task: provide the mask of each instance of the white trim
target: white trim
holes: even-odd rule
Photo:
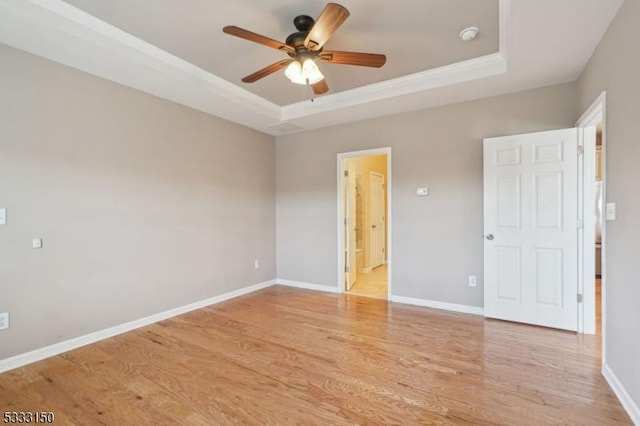
[[[604,116],[606,108],[606,91],[603,91],[592,103],[587,109],[581,116],[577,122],[576,126],[579,127],[583,124],[591,124],[596,122],[600,116]]]
[[[602,367],[602,374],[632,421],[636,425],[640,425],[640,408],[634,401],[617,377],[611,368],[605,363]]]
[[[338,287],[329,286],[325,285],[308,283],[290,280],[281,279],[277,279],[276,283],[280,285],[297,288],[310,290],[331,293],[341,293]]]
[[[202,308],[219,303],[269,287],[276,284],[276,280],[270,280],[226,293],[203,300],[138,319],[51,345],[0,360],[0,373],[24,366],[93,343],[152,324]]]
[[[405,95],[506,73],[510,13],[509,0],[499,0],[498,52],[449,65],[408,75],[374,84],[317,98],[314,103],[308,102],[295,103],[282,107],[248,91],[136,37],[61,0],[0,0],[0,42],[68,66],[231,121],[273,135],[280,135],[305,130],[305,125],[294,123],[287,130],[278,126],[293,119],[313,116],[325,112],[374,103],[375,107],[369,107],[359,119],[376,117],[387,110],[383,101]],[[336,114],[336,118],[324,125],[338,124],[343,114]]]
[[[91,15],[61,0],[0,0],[0,42],[68,66],[219,117],[259,130],[280,121],[280,107],[273,103],[200,68]],[[272,129],[266,132],[276,134]]]
[[[386,245],[387,251],[386,255],[388,268],[387,269],[387,287],[388,289],[387,300],[391,300],[392,296],[392,270],[393,264],[392,260],[393,256],[392,237],[392,193],[393,189],[392,180],[392,150],[390,146],[383,148],[372,149],[342,153],[337,153],[337,246],[338,286],[340,294],[345,291],[343,283],[344,260],[342,255],[343,227],[343,218],[342,214],[343,202],[341,195],[343,174],[342,160],[352,158],[380,155],[387,155],[386,200],[386,220],[385,224],[387,233],[387,237]]]
[[[607,193],[606,188],[606,91],[603,91],[591,104],[578,120],[575,126],[581,129],[587,127],[595,125],[601,120],[602,126],[602,194],[603,200],[606,200]],[[601,225],[601,236],[602,248],[601,255],[602,259],[601,268],[601,273],[602,291],[601,296],[602,322],[601,326],[602,334],[602,360],[603,366],[606,362],[606,321],[607,317],[606,304],[606,291],[607,287],[606,274],[606,220],[603,219]],[[591,291],[583,292],[584,302],[582,306],[582,311],[580,315],[579,331],[588,334],[595,334],[595,294]],[[588,256],[583,264],[583,277],[585,272],[595,270],[589,262],[595,262],[595,260]],[[593,203],[583,205],[583,210],[587,212],[593,209]],[[585,246],[592,243],[586,240],[582,242]],[[593,184],[591,181],[585,182],[581,185]],[[593,242],[595,246],[595,235]]]
[[[318,114],[370,103],[437,88],[506,73],[507,69],[507,62],[500,52],[480,57],[388,80],[353,89],[343,91],[333,94],[315,98],[313,103],[304,101],[288,105],[282,107],[281,120],[289,121]]]
[[[437,301],[401,296],[392,296],[390,301],[398,303],[413,305],[449,311],[470,314],[484,316],[484,310],[482,307],[478,307]]]

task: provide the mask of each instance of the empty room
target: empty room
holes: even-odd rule
[[[236,0],[0,0],[0,414],[4,424],[116,425],[359,424],[640,425],[640,286],[634,272],[640,251],[640,201],[633,186],[640,181],[640,54],[637,48],[638,0],[414,0],[410,1]]]

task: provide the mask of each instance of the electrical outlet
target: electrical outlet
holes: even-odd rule
[[[471,287],[476,287],[476,276],[472,275],[471,274],[468,278],[468,285]]]
[[[260,267],[260,265],[259,260],[255,260],[254,263],[254,269],[258,270]]]
[[[3,313],[0,313],[0,330],[9,328],[9,313],[7,312]]]

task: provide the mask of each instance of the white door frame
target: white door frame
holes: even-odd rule
[[[602,199],[606,204],[606,91],[600,94],[587,109],[576,123],[576,127],[582,129],[593,126],[601,122],[602,126]],[[588,278],[579,283],[584,302],[581,307],[581,314],[579,318],[578,331],[587,334],[595,334],[595,287],[591,282],[595,283],[595,271],[593,279]],[[602,242],[602,270],[601,274],[602,284],[602,362],[605,363],[606,337],[606,259],[606,221],[604,217],[601,224]],[[595,232],[586,232],[582,242],[585,255],[595,249]],[[584,173],[582,184],[586,194],[593,194],[595,190],[595,176],[591,176],[591,173]],[[586,273],[590,273],[595,270],[595,256],[587,255],[583,260],[581,275],[584,279]],[[593,197],[583,197],[584,202],[583,209],[586,219],[592,215],[594,206]],[[585,147],[585,154],[584,161],[595,163],[595,145],[591,147]]]
[[[392,292],[392,266],[393,268],[392,244],[392,166],[391,168],[392,151],[391,147],[339,153],[337,155],[337,234],[338,286],[340,293],[345,293],[344,276],[344,267],[343,244],[344,238],[343,211],[342,186],[343,173],[342,160],[352,158],[379,155],[387,155],[386,198],[386,219],[385,223],[387,239],[386,243],[387,251],[387,290],[388,288],[387,300],[391,300]]]

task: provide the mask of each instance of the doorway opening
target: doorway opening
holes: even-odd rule
[[[602,362],[605,363],[606,315],[606,221],[603,215],[606,197],[606,94],[604,91],[591,105],[578,121],[577,128],[584,129],[595,127],[597,135],[593,141],[586,139],[583,149],[583,208],[584,220],[582,256],[583,260],[583,277],[581,289],[583,296],[582,309],[579,314],[580,318],[579,331],[588,334],[594,334],[601,337],[602,343]]]
[[[339,278],[341,291],[350,294],[389,300],[390,296],[390,240],[389,236],[390,188],[390,148],[338,154],[338,250]]]
[[[603,166],[602,157],[602,122],[600,121],[596,126],[595,168],[594,194],[595,202],[595,303],[595,307],[596,335],[601,335],[602,329],[602,245],[603,203],[602,170]]]

